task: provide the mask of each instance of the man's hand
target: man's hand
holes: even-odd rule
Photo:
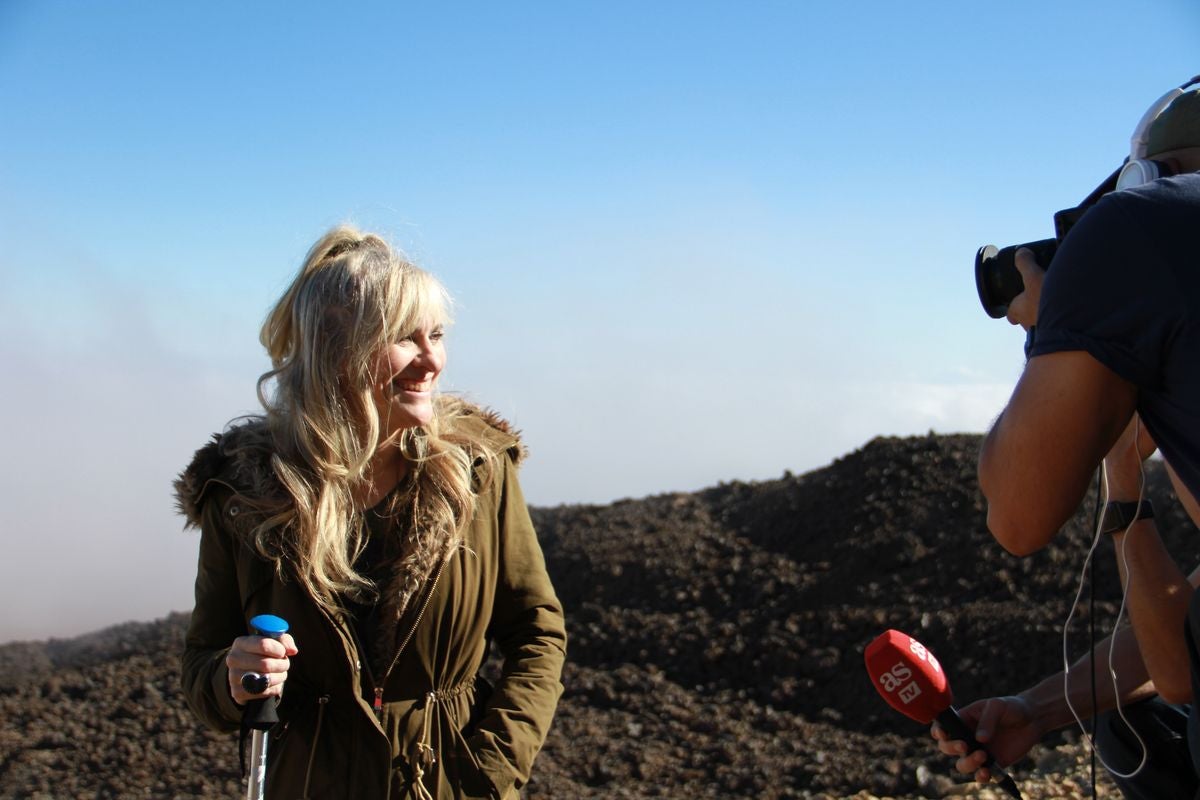
[[[1007,696],[976,701],[961,710],[960,715],[969,728],[973,727],[976,740],[987,748],[1000,766],[1007,766],[1025,756],[1046,732],[1035,722],[1029,703],[1021,696]],[[992,777],[991,771],[982,766],[989,755],[981,749],[969,753],[966,742],[949,738],[948,734],[935,721],[930,733],[938,743],[939,750],[948,755],[959,756],[955,766],[960,773],[973,774],[980,783],[987,783]]]
[[[1027,248],[1021,248],[1016,251],[1014,260],[1015,265],[1021,276],[1025,289],[1009,303],[1006,317],[1011,324],[1020,326],[1027,331],[1036,324],[1039,300],[1045,271],[1037,262],[1032,251]]]

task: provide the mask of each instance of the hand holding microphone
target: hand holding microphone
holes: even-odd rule
[[[865,650],[866,667],[873,683],[886,702],[898,711],[922,724],[936,723],[950,738],[965,742],[968,749],[966,756],[974,759],[978,777],[997,777],[1001,786],[1011,797],[1022,798],[1012,778],[995,764],[991,754],[980,745],[953,705],[953,696],[947,679],[934,655],[920,643],[900,631],[890,630],[877,637]],[[982,716],[977,730],[982,734],[985,730]],[[997,703],[997,713],[1007,707]],[[972,711],[980,704],[973,704]]]
[[[960,710],[960,715],[966,724],[975,729],[975,738],[988,749],[974,750],[969,742],[955,737],[935,722],[931,731],[940,751],[946,755],[957,756],[956,768],[962,773],[971,774],[983,784],[992,778],[993,771],[987,765],[991,756],[1004,763],[1011,763],[1025,756],[1042,738],[1044,731],[1036,725],[1032,712],[1027,701],[1018,695],[984,699],[971,703]]]

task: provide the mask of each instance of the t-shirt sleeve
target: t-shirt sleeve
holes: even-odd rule
[[[1161,385],[1160,356],[1170,335],[1168,306],[1175,301],[1172,278],[1161,265],[1146,227],[1138,223],[1137,208],[1128,207],[1133,198],[1110,195],[1089,210],[1065,239],[1048,269],[1040,298],[1037,326],[1030,357],[1065,351],[1086,351],[1121,377],[1141,387],[1156,388]]]

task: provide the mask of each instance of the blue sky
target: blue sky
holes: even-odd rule
[[[344,11],[313,3],[0,2],[0,364],[6,377],[0,412],[9,423],[0,518],[8,556],[0,568],[0,604],[19,609],[52,580],[45,607],[3,619],[0,640],[65,635],[190,607],[196,536],[179,533],[168,482],[210,433],[255,405],[253,381],[265,367],[256,329],[313,240],[341,220],[380,232],[445,281],[458,302],[444,387],[496,407],[523,429],[533,453],[522,479],[532,503],[599,502],[816,469],[878,435],[985,430],[1021,370],[1021,335],[979,309],[971,273],[975,249],[1051,236],[1051,213],[1079,201],[1122,160],[1135,122],[1158,95],[1199,71],[1200,10],[1192,1],[1114,2],[907,3],[368,3]]]

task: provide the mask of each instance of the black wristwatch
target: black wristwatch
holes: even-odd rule
[[[1140,501],[1118,502],[1108,502],[1104,510],[1102,534],[1112,534],[1125,531],[1134,521],[1154,518],[1155,514],[1153,506],[1150,500],[1144,499]]]

